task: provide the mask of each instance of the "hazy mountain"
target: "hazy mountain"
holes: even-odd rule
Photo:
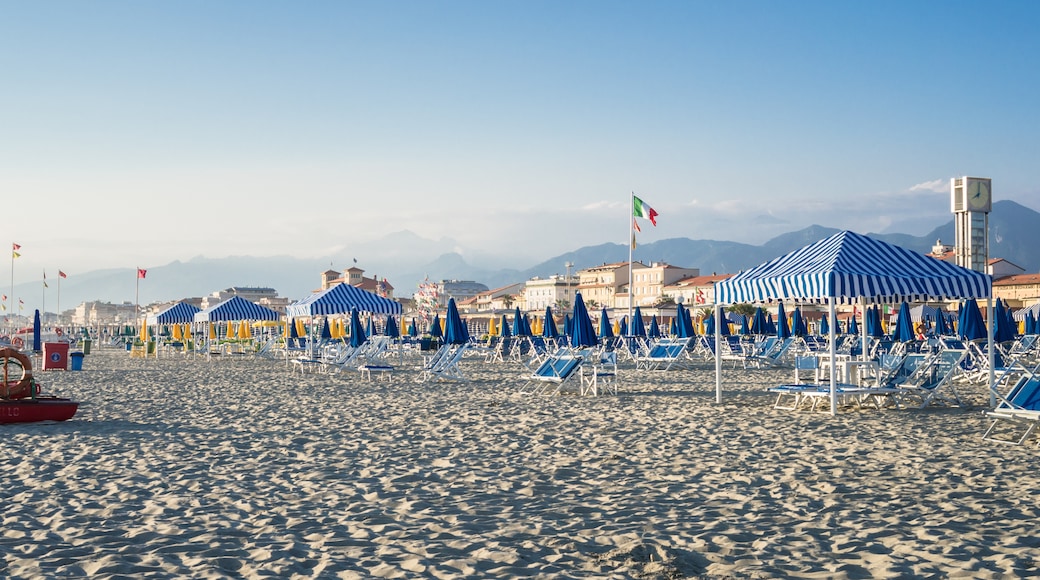
[[[60,281],[60,307],[65,311],[85,301],[134,302],[138,290],[140,304],[201,296],[232,286],[257,286],[274,288],[280,295],[300,300],[319,286],[321,272],[329,269],[342,270],[356,264],[370,277],[387,278],[401,297],[411,296],[420,281],[448,279],[473,280],[494,288],[529,279],[566,273],[568,263],[572,263],[571,272],[601,264],[628,261],[628,245],[608,243],[583,247],[526,268],[493,269],[469,264],[453,239],[428,240],[406,231],[393,233],[368,244],[339,249],[326,258],[299,259],[286,256],[210,258],[199,257],[150,268],[145,279],[138,280],[134,269],[109,269],[83,273]],[[816,225],[778,236],[759,246],[723,241],[676,238],[641,244],[633,252],[633,259],[646,263],[659,262],[700,269],[703,274],[738,272],[833,234],[836,229]],[[1040,230],[1040,213],[1012,201],[997,201],[990,216],[991,256],[1004,258],[1030,272],[1040,272],[1040,252],[1036,252],[1036,232]],[[866,235],[923,253],[929,251],[938,238],[950,245],[954,239],[953,219],[923,236],[894,233]],[[14,296],[41,296],[40,279],[16,285]],[[47,309],[52,312],[57,306],[54,289],[58,281],[50,280]]]

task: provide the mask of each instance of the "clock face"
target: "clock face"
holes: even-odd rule
[[[990,193],[988,183],[981,181],[971,181],[968,186],[967,193],[968,197],[967,200],[970,207],[977,209],[988,207],[990,200]]]

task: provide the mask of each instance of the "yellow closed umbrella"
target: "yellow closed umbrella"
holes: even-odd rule
[[[146,319],[142,319],[142,326],[140,332],[139,337],[142,342],[147,342],[150,338]]]
[[[209,339],[211,340],[215,340],[218,338],[216,329],[212,322],[208,322],[209,334]]]
[[[400,335],[405,337],[408,333],[408,329],[407,325],[403,316],[402,317],[400,321]]]
[[[290,338],[291,333],[290,326],[288,325],[292,324],[292,322],[291,320],[286,320],[283,326],[283,338],[287,339]]]
[[[306,331],[306,327],[303,320],[301,318],[297,318],[295,321],[298,337],[305,337],[307,333]]]
[[[252,338],[252,333],[248,321],[242,320],[239,325],[238,338],[243,339],[248,339]]]
[[[488,325],[488,329],[487,332],[489,336],[497,336],[497,327],[495,318],[490,318]]]
[[[182,337],[181,328],[179,324],[172,324],[172,337],[173,341],[181,341]]]
[[[226,339],[233,339],[237,336],[235,330],[236,325],[233,321],[228,321],[226,327]]]

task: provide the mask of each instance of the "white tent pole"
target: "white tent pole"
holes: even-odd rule
[[[994,314],[994,308],[992,292],[989,292],[987,299],[987,333],[988,349],[989,382],[990,408],[996,407],[996,395],[994,391],[995,372],[994,365],[995,361],[994,344],[995,323]]]
[[[714,308],[714,314],[716,319],[715,338],[715,354],[716,376],[716,403],[721,403],[722,396],[720,375],[721,369],[721,328],[722,320],[720,304],[716,301]]]
[[[837,407],[836,378],[836,344],[834,330],[836,319],[836,314],[834,300],[832,296],[828,298],[828,314],[831,325],[830,332],[829,354],[830,358],[829,378],[830,380],[830,411],[832,416],[836,415]]]

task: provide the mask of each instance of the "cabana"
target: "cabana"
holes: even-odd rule
[[[953,300],[972,298],[991,298],[991,280],[990,276],[849,231],[843,231],[738,274],[715,284],[715,316],[721,323],[722,305],[741,303],[793,301],[803,303],[826,303],[828,307],[831,361],[835,359],[836,304],[867,304]],[[836,415],[837,399],[835,368],[831,364],[830,381],[830,412]],[[721,360],[716,358],[716,399],[721,403]],[[992,361],[992,327],[990,327],[990,356]]]

